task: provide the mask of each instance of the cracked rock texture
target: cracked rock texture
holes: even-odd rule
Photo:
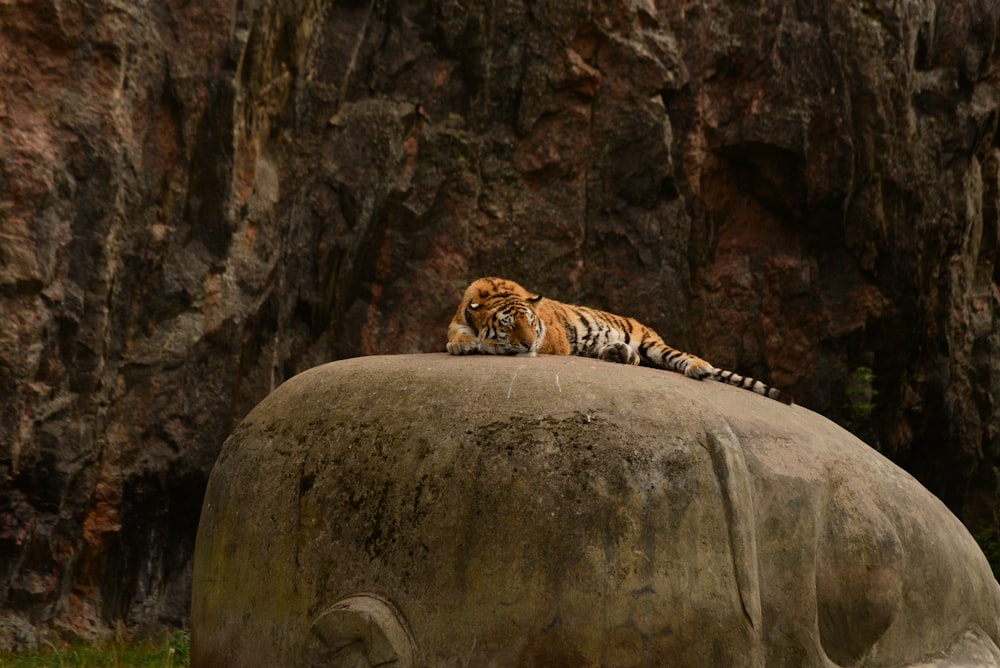
[[[670,343],[788,390],[804,405],[846,423],[921,480],[976,531],[997,531],[1000,368],[997,277],[1000,147],[996,138],[1000,93],[997,2],[830,0],[731,2],[422,2],[11,0],[0,5],[0,590],[0,605],[19,619],[90,637],[120,620],[132,626],[186,623],[193,542],[207,476],[225,437],[249,409],[285,378],[326,360],[357,355],[441,350],[448,320],[467,281],[496,273],[565,301],[581,302],[637,317],[659,330]],[[5,644],[30,645],[19,625]]]

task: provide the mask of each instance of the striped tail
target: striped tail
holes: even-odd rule
[[[781,391],[762,382],[746,376],[742,376],[731,371],[716,368],[708,378],[749,390],[788,405],[793,405],[794,401],[793,397]]]

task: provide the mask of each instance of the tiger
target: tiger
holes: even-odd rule
[[[530,292],[513,280],[487,276],[469,284],[448,329],[446,352],[455,355],[478,353],[501,355],[534,356],[538,354],[573,355],[632,365],[641,365],[678,372],[696,380],[711,379],[746,389],[789,405],[795,403],[791,396],[758,380],[715,367],[697,356],[671,348],[653,329],[634,319],[587,307],[567,304]]]

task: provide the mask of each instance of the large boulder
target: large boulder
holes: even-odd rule
[[[430,354],[357,358],[320,366],[288,380],[255,408],[228,439],[211,475],[195,549],[192,642],[193,666],[388,665],[727,665],[905,665],[948,661],[1000,663],[1000,589],[975,541],[946,507],[906,473],[835,424],[800,406],[790,407],[732,387],[661,371],[566,357],[510,358]]]

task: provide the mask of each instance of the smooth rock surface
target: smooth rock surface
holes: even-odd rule
[[[950,658],[1000,662],[1000,589],[975,541],[944,505],[907,474],[838,426],[802,407],[790,407],[720,383],[694,381],[673,373],[569,357],[508,358],[430,354],[357,358],[320,366],[290,379],[257,406],[227,440],[209,481],[195,552],[192,639],[193,666],[390,665],[814,666],[938,664]]]

